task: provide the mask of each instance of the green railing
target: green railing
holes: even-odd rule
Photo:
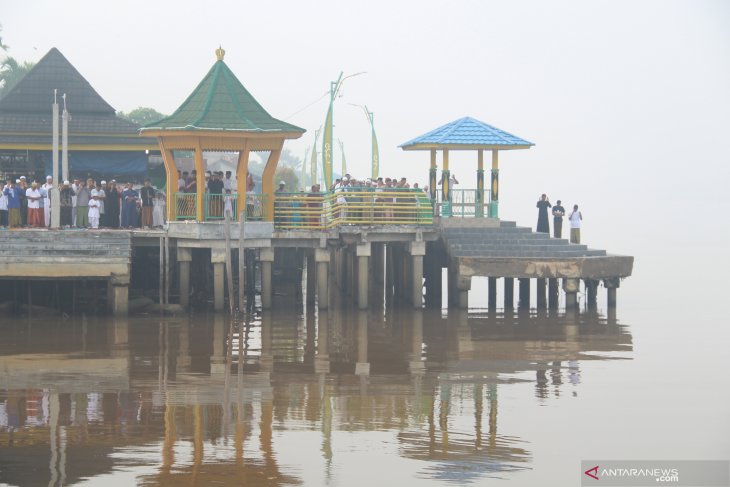
[[[379,190],[372,188],[354,188],[333,193],[276,193],[274,206],[275,216],[275,226],[280,229],[296,229],[323,230],[344,225],[431,225],[433,221],[433,208],[427,194],[417,189],[401,189]]]
[[[450,189],[450,201],[443,201],[441,191],[438,192],[438,213],[444,217],[475,217],[479,218],[488,216],[490,194],[489,190],[485,190],[481,193],[475,189]]]
[[[225,217],[225,212],[230,212],[231,218],[235,221],[240,217],[239,208],[238,194],[214,194],[206,193],[204,199],[204,221],[211,221],[223,220]],[[175,213],[172,220],[197,220],[197,193],[175,193],[174,198],[174,205]],[[247,194],[246,199],[246,219],[250,221],[259,221],[263,219],[264,205],[264,197],[260,194]]]

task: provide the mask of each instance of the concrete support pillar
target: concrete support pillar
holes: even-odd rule
[[[368,305],[368,292],[369,276],[368,270],[369,258],[371,254],[371,247],[370,243],[357,244],[356,253],[358,264],[358,280],[357,285],[358,307],[360,309],[367,309]]]
[[[214,295],[214,311],[220,311],[224,309],[225,264],[225,249],[215,249],[211,249],[211,261],[213,265]]]
[[[457,289],[457,272],[453,264],[450,264],[448,268],[447,278],[447,282],[448,306],[450,308],[458,304]]]
[[[376,244],[372,244],[372,263],[373,279],[375,283],[383,284],[385,280],[384,272],[385,268],[384,266],[385,262],[385,244],[381,243]]]
[[[386,259],[385,281],[386,291],[386,295],[390,295],[393,293],[394,281],[394,244],[389,243],[385,245]]]
[[[512,310],[514,305],[514,278],[508,277],[504,277],[504,310]]]
[[[116,316],[126,316],[128,312],[129,275],[112,275],[109,280],[107,286],[108,308],[111,313]]]
[[[519,286],[519,294],[518,307],[521,309],[530,309],[530,278],[518,278]]]
[[[328,311],[323,309],[318,316],[317,341],[317,350],[316,355],[314,358],[314,372],[317,374],[326,374],[330,372],[330,363],[328,347],[329,323],[329,318]]]
[[[183,308],[187,309],[189,305],[190,291],[190,272],[192,257],[192,252],[190,248],[177,247],[177,258],[179,270],[179,288],[180,304]]]
[[[537,290],[537,309],[547,309],[546,288],[546,278],[538,278],[536,281],[537,287],[536,292]]]
[[[488,308],[493,311],[496,309],[497,291],[497,277],[488,277]]]
[[[315,261],[315,257],[314,252],[310,250],[306,250],[306,265],[307,273],[306,290],[307,296],[306,301],[308,305],[315,303],[316,275],[315,267],[316,267]]]
[[[615,308],[617,303],[617,290],[620,285],[620,278],[616,277],[617,278],[608,278],[603,280],[604,285],[607,290],[607,304],[609,309]]]
[[[419,242],[409,242],[409,252],[411,256],[411,300],[414,308],[422,308],[423,292],[423,258],[426,252],[426,244],[423,240]]]
[[[577,308],[577,293],[579,289],[579,279],[575,278],[563,278],[563,289],[566,294],[566,310],[573,309]]]
[[[597,293],[599,280],[587,279],[583,281],[585,286],[587,297],[587,301],[586,303],[589,308],[596,308],[597,304]]]
[[[426,294],[426,307],[440,309],[442,305],[442,268],[440,263],[435,259],[428,258],[425,262]]]
[[[330,253],[328,249],[324,248],[315,249],[314,258],[317,268],[316,276],[317,280],[317,300],[319,309],[327,309],[329,301],[329,273]]]
[[[272,266],[274,259],[274,248],[262,248],[260,251],[261,271],[262,301],[262,309],[271,309],[272,303]]]
[[[559,295],[558,278],[550,278],[548,281],[548,303],[550,309],[557,309],[559,300]]]
[[[357,316],[357,360],[355,370],[355,375],[368,376],[370,372],[370,364],[368,360],[368,330],[367,311],[358,311]]]
[[[458,301],[457,304],[459,308],[464,309],[468,309],[468,293],[471,287],[471,277],[460,277],[460,275],[457,279],[457,286],[458,292],[457,297]]]

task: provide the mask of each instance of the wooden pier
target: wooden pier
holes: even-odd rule
[[[616,305],[616,291],[622,279],[631,275],[634,257],[613,255],[581,245],[577,245],[494,218],[433,218],[432,224],[345,224],[323,229],[283,228],[273,222],[245,222],[241,236],[241,223],[231,223],[229,244],[233,258],[239,259],[239,247],[248,258],[241,259],[249,269],[248,280],[260,282],[262,309],[272,309],[274,292],[274,268],[278,265],[306,268],[308,301],[323,310],[329,307],[331,293],[338,292],[351,297],[357,309],[368,309],[372,295],[386,295],[415,307],[442,307],[442,269],[448,269],[448,307],[468,308],[472,277],[488,277],[488,307],[495,310],[498,282],[502,280],[503,308],[514,308],[514,281],[519,281],[518,307],[530,307],[531,283],[535,284],[538,309],[558,307],[559,286],[565,291],[565,309],[575,308],[581,279],[584,283],[589,306],[595,303],[600,282],[607,290],[608,307]],[[213,309],[224,310],[226,282],[226,224],[219,222],[170,222],[164,230],[21,230],[0,232],[0,281],[62,281],[89,280],[106,282],[108,310],[115,314],[127,314],[130,283],[138,273],[145,288],[156,290],[161,304],[177,303],[186,308],[190,305],[191,275],[203,268],[212,273]],[[231,271],[241,287],[247,280],[243,264]],[[158,272],[150,274],[150,262],[159,263]]]

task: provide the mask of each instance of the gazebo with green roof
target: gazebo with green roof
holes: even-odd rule
[[[498,186],[499,182],[498,151],[503,150],[530,149],[534,144],[490,125],[470,117],[463,117],[400,145],[403,150],[425,150],[430,151],[431,158],[429,182],[432,201],[437,202],[437,170],[436,161],[437,151],[443,151],[442,185],[442,201],[443,209],[442,216],[451,216],[451,197],[449,162],[449,150],[476,150],[478,154],[477,185],[475,204],[475,216],[479,217],[483,216],[484,192],[484,181],[483,154],[484,150],[492,150],[491,191],[491,200],[489,204],[489,217],[498,218]]]
[[[147,125],[140,130],[141,135],[157,137],[166,170],[168,220],[176,219],[175,192],[178,186],[178,171],[173,154],[175,150],[193,151],[195,155],[196,181],[196,221],[204,221],[205,173],[203,151],[230,151],[239,153],[236,172],[237,178],[238,201],[243,205],[246,200],[246,185],[249,155],[252,151],[270,151],[262,177],[262,192],[264,199],[264,220],[273,221],[274,176],[285,139],[299,139],[305,130],[272,117],[251,95],[224,62],[225,51],[220,47],[216,52],[217,61],[196,88],[173,114],[161,120]]]

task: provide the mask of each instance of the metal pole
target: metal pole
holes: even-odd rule
[[[244,209],[240,211],[239,224],[239,230],[238,253],[239,260],[238,271],[238,304],[239,310],[243,310],[244,306],[244,293],[246,285],[245,264],[244,235],[244,223],[246,208],[246,201],[242,202],[239,202],[239,207]]]
[[[227,283],[228,287],[228,291],[229,309],[232,316],[234,312],[233,281],[231,253],[230,232],[230,216],[229,212],[224,211],[225,217],[225,248],[226,254],[225,259]]]
[[[69,178],[68,167],[68,125],[69,115],[67,110],[66,99],[67,94],[63,94],[64,107],[62,117],[62,159],[61,157],[62,165],[62,177],[65,181]]]

